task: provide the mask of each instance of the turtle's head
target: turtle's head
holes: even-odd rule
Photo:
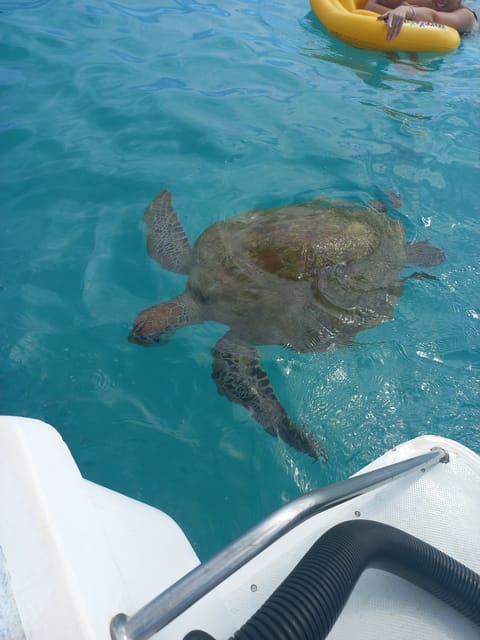
[[[133,327],[129,335],[129,341],[135,343],[148,346],[162,344],[166,343],[173,333],[180,327],[201,321],[196,312],[196,306],[188,295],[184,294],[171,300],[151,307],[141,312],[134,321]]]
[[[128,338],[130,342],[148,346],[164,344],[175,331],[179,324],[178,319],[181,314],[181,310],[180,305],[171,302],[168,302],[153,306],[141,312],[136,318]]]

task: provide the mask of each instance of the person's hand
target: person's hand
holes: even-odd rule
[[[388,30],[386,40],[390,41],[398,36],[406,19],[413,19],[415,16],[415,9],[410,6],[401,5],[379,16],[377,20],[382,20],[388,25]]]

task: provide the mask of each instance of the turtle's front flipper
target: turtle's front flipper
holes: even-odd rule
[[[148,227],[147,250],[150,256],[166,269],[183,274],[189,274],[191,263],[191,247],[184,230],[172,205],[172,197],[170,191],[164,190],[154,198],[145,211],[144,220]]]
[[[271,385],[267,374],[260,366],[259,353],[255,347],[236,340],[231,333],[227,333],[214,347],[213,377],[221,394],[250,410],[255,418],[270,435],[281,438],[288,444],[297,450],[305,453],[316,460],[320,457],[325,461],[327,457],[325,450],[312,434],[294,424],[278,400]]]

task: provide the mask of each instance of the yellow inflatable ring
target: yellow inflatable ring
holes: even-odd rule
[[[310,0],[312,11],[329,32],[334,36],[349,44],[363,49],[393,51],[419,51],[438,52],[453,50],[459,45],[460,35],[455,29],[439,24],[420,22],[406,21],[403,26],[399,35],[391,41],[386,41],[387,29],[386,23],[378,19],[378,14],[363,9],[366,0]]]

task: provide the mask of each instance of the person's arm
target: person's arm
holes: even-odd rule
[[[386,39],[391,40],[399,35],[405,19],[415,19],[415,12],[417,8],[409,5],[402,0],[367,0],[364,9],[380,14],[378,19],[384,21],[388,27]]]
[[[466,8],[462,7],[451,12],[440,12],[428,7],[405,5],[401,5],[391,9],[381,12],[381,6],[374,0],[369,0],[366,7],[375,12],[374,6],[378,6],[381,14],[378,19],[385,21],[388,27],[386,39],[391,40],[398,36],[406,19],[417,21],[432,22],[446,25],[454,28],[460,32],[472,31],[478,29],[478,24],[473,12]]]
[[[399,5],[394,8],[381,11],[377,11],[382,14],[378,16],[378,20],[383,20],[386,24],[388,28],[386,39],[388,42],[398,36],[406,19],[410,20],[425,19],[417,17],[417,10],[420,8],[409,5]],[[370,0],[370,6],[374,6],[374,0]],[[369,8],[367,5],[365,8]]]
[[[451,12],[443,12],[425,7],[414,7],[417,15],[416,20],[428,21],[446,25],[454,28],[461,33],[476,30],[478,29],[478,23],[472,11],[465,7],[461,7]]]

